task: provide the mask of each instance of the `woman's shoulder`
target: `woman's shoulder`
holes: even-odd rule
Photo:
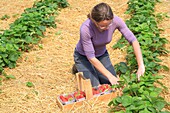
[[[90,19],[86,19],[82,24],[81,26],[87,26],[87,27],[91,26],[91,20]]]
[[[122,18],[116,15],[114,15],[113,22],[115,25],[119,26],[123,24],[124,22]]]
[[[92,23],[90,19],[86,19],[82,24],[80,28],[81,29],[85,29],[83,30],[88,29],[92,29],[93,24]]]
[[[122,21],[121,17],[120,17],[116,15],[114,15],[113,21],[116,22],[120,21],[121,19]]]

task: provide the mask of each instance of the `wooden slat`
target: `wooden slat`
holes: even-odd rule
[[[87,79],[83,81],[83,84],[85,89],[86,99],[88,100],[92,98],[93,97],[92,88],[92,87],[90,79]]]
[[[85,90],[83,82],[85,79],[83,76],[83,73],[81,72],[77,73],[76,72],[77,85],[78,90],[80,90],[84,91]]]

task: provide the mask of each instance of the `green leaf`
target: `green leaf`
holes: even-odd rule
[[[107,105],[109,106],[113,105],[114,106],[118,106],[121,102],[121,97],[116,97],[118,98],[113,98],[113,100]]]
[[[43,36],[43,32],[39,30],[37,30],[36,33],[37,35],[42,37]]]
[[[56,32],[55,35],[60,35],[62,32],[60,30]]]
[[[31,36],[26,36],[25,41],[26,39],[26,43],[31,43],[33,41]]]
[[[157,75],[153,77],[156,79],[163,79],[164,77],[165,76]]]
[[[146,106],[143,104],[137,107],[139,108],[137,109],[141,110],[145,108]]]
[[[123,76],[122,78],[124,79],[126,83],[130,83],[131,81],[130,77],[128,76]]]
[[[148,110],[146,107],[145,109],[140,111],[139,113],[153,113],[149,111]]]
[[[120,104],[121,102],[122,104],[122,100],[121,97],[118,97],[114,100],[116,100],[116,102]]]
[[[17,52],[9,55],[9,60],[14,61],[14,62],[17,61],[17,60],[19,56],[19,54]]]
[[[165,71],[169,71],[169,67],[168,67],[164,65],[162,67]]]
[[[15,68],[16,66],[16,62],[10,62],[9,60],[8,65],[8,67],[11,68]]]
[[[132,105],[128,106],[130,107],[126,107],[126,110],[129,111],[138,110],[138,108],[136,106]]]
[[[5,52],[6,50],[1,44],[0,46],[0,50],[1,52]]]
[[[130,96],[122,96],[121,100],[122,98],[122,104],[125,108],[126,107],[132,104],[132,97]]]
[[[38,95],[38,91],[34,90],[32,91],[37,95]]]
[[[162,62],[162,60],[158,58],[153,59],[157,62]]]
[[[158,93],[156,92],[150,92],[150,96],[153,97],[157,97],[159,95],[159,91]]]
[[[155,108],[151,106],[146,107],[149,108],[147,109],[153,113],[156,113],[157,112]]]
[[[26,82],[26,86],[30,87],[34,87],[34,84],[31,82]]]
[[[45,32],[46,28],[45,26],[39,26],[39,29],[43,32]]]
[[[108,105],[109,106],[111,106],[113,104],[113,100],[109,102]]]
[[[4,76],[8,79],[16,79],[15,76],[11,75]]]
[[[144,86],[141,86],[138,91],[140,92],[138,93],[143,93],[144,91]]]
[[[166,105],[165,101],[161,101],[160,100],[156,101],[155,103],[153,103],[155,107],[156,108],[161,111],[165,106]]]
[[[132,90],[133,89],[138,89],[138,84],[134,83],[131,85]]]
[[[130,88],[129,87],[125,87],[123,90],[123,93],[130,93]]]
[[[4,15],[0,18],[2,20],[4,20],[11,18],[10,17],[10,16],[6,14]]]
[[[126,113],[134,113],[132,111],[126,110]]]
[[[13,45],[12,44],[8,44],[7,42],[6,47],[6,49],[10,51],[11,50],[13,50]]]
[[[6,58],[8,56],[7,52],[6,54],[1,54],[2,58]]]
[[[43,49],[43,45],[42,44],[38,44],[39,48]]]

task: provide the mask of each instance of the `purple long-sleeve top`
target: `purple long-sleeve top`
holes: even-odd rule
[[[89,59],[100,56],[104,54],[106,50],[106,45],[111,42],[112,38],[112,36],[115,30],[118,29],[128,42],[131,43],[136,40],[136,38],[132,32],[129,29],[123,20],[119,17],[115,15],[113,19],[113,22],[111,26],[106,30],[102,32],[98,30],[98,29],[94,23],[89,19],[88,19],[81,25],[80,30],[80,39],[76,46],[76,50],[81,54],[86,56]]]

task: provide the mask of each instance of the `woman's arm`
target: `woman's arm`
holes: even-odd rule
[[[135,41],[132,42],[132,45],[134,50],[134,54],[135,54],[138,65],[137,76],[138,74],[138,80],[140,80],[140,76],[144,74],[145,70],[145,68],[143,60],[142,54],[139,43],[136,39]]]
[[[105,76],[106,76],[112,85],[114,84],[118,84],[119,78],[117,78],[110,73],[103,65],[98,59],[94,57],[94,58],[89,59],[89,60],[98,71]]]
[[[143,75],[145,71],[145,67],[144,65],[141,51],[140,46],[135,36],[132,32],[127,26],[123,20],[121,18],[117,17],[115,20],[116,26],[117,24],[117,27],[122,34],[129,43],[133,43],[132,44],[134,50],[134,54],[135,54],[138,65],[137,76],[138,74],[138,80],[139,80],[141,75]]]

